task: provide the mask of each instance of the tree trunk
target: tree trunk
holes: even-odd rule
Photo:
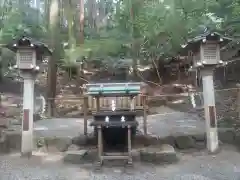
[[[3,76],[3,65],[2,60],[3,62],[2,55],[2,49],[0,49],[0,82],[2,82]]]
[[[136,3],[135,4],[134,0],[130,0],[130,13],[131,27],[132,43],[132,47],[131,51],[132,57],[132,61],[133,75],[134,79],[136,79],[138,75],[137,68],[137,43],[136,39],[137,35],[135,24],[135,14],[136,14],[135,10]]]
[[[80,0],[80,20],[79,18],[80,22],[79,21],[80,29],[80,38],[79,41],[80,39],[80,44],[83,44],[84,42],[84,0]]]
[[[51,0],[45,0],[44,3],[44,16],[46,24],[46,29],[49,29],[49,24],[50,12],[50,8]]]
[[[84,9],[85,11],[84,7],[85,9],[84,4],[84,0],[80,0],[80,23],[79,21],[80,29],[80,40],[79,38],[80,45],[84,44]],[[79,65],[78,74],[78,79],[79,87],[80,89],[83,84],[85,82],[83,81],[84,77],[83,68],[83,64],[81,64]],[[82,58],[83,60],[83,57]]]
[[[96,0],[88,0],[87,4],[88,12],[88,18],[87,16],[88,22],[88,26],[92,29],[94,30],[96,27],[96,15],[97,17],[96,8]]]
[[[97,27],[99,32],[99,28],[102,27],[106,27],[107,23],[105,22],[104,22],[106,18],[107,13],[106,8],[106,1],[104,0],[100,0],[98,4],[99,15],[97,19],[98,19],[97,22]]]
[[[59,51],[60,47],[59,36],[60,32],[59,31],[59,0],[52,0],[51,2],[50,11],[49,24],[51,35],[51,45],[53,52],[49,62],[48,75],[48,90],[47,95],[48,99],[47,100],[48,112],[49,116],[54,116],[55,110],[55,101],[56,93],[57,73],[57,65],[56,63],[59,58]]]
[[[75,44],[75,39],[73,29],[73,19],[74,21],[73,12],[72,14],[73,9],[72,0],[68,0],[66,5],[67,7],[65,8],[66,10],[68,25],[68,39],[69,47],[72,48],[73,48],[73,47]]]

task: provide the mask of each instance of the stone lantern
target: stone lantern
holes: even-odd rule
[[[203,89],[204,105],[206,123],[207,143],[207,147],[210,152],[216,152],[219,147],[218,141],[217,122],[216,115],[215,100],[214,87],[213,76],[213,72],[216,66],[224,64],[220,57],[220,50],[222,46],[224,46],[231,41],[231,39],[223,36],[216,32],[208,32],[196,37],[188,42],[183,48],[189,50],[193,52],[193,69],[199,70],[202,78]]]
[[[34,106],[34,85],[36,76],[39,70],[40,69],[38,65],[42,62],[42,58],[44,54],[51,54],[51,51],[47,47],[47,46],[40,42],[34,40],[30,38],[24,36],[15,40],[10,44],[7,45],[7,49],[8,48],[16,53],[16,65],[14,65],[14,69],[19,69],[24,81],[23,100],[23,106],[22,129],[22,134],[21,151],[22,155],[30,156],[32,154],[33,146],[33,128]]]

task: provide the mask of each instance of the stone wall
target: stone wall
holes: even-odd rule
[[[160,144],[168,144],[179,150],[194,149],[205,149],[206,147],[206,134],[178,134],[178,135],[163,137],[150,137],[152,136],[145,137],[141,135],[137,136],[135,142],[137,144],[142,143],[146,146],[148,146]],[[236,131],[232,128],[219,128],[218,131],[219,141],[220,147],[222,144],[226,144],[233,145],[240,148],[240,133]]]
[[[200,150],[206,148],[206,134],[178,134],[173,136],[161,137],[146,136],[139,134],[135,137],[133,146],[134,148],[143,147],[154,146],[164,144],[169,144],[177,150],[196,149]],[[65,137],[61,138],[57,137],[47,138],[35,138],[35,142],[36,148],[43,147],[47,147],[50,152],[52,148],[55,151],[63,152],[67,150],[69,146],[73,145],[84,148],[85,147],[93,146],[96,144],[96,140],[93,135],[86,138],[83,136],[78,136],[80,137],[70,138]],[[15,130],[3,130],[0,145],[0,151],[4,153],[14,151],[20,151],[21,143],[21,133],[19,130],[13,131]],[[220,144],[227,144],[234,145],[240,148],[240,133],[231,128],[219,128],[219,140]]]

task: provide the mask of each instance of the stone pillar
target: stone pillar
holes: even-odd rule
[[[219,147],[218,139],[217,122],[216,115],[215,100],[215,96],[213,78],[213,68],[209,67],[204,67],[205,68],[201,69],[203,86],[203,88],[204,106],[205,114],[206,132],[207,136],[207,147],[210,152],[212,152],[212,153],[217,151]]]
[[[22,129],[22,135],[21,150],[21,154],[24,156],[30,156],[32,155],[33,147],[33,125],[34,105],[34,85],[35,77],[33,74],[29,73],[22,73],[22,76],[24,80],[23,100],[23,110]]]

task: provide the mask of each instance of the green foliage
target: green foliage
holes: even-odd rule
[[[78,0],[67,0],[62,2],[60,13],[60,26],[59,42],[68,42],[68,46],[63,51],[60,63],[65,66],[76,66],[76,61],[86,56],[88,60],[99,61],[108,60],[112,58],[115,62],[122,57],[126,59],[135,54],[137,59],[146,60],[161,56],[174,56],[178,55],[181,45],[191,38],[203,32],[206,28],[211,29],[217,29],[232,36],[238,36],[240,32],[240,25],[238,20],[240,16],[240,3],[236,0],[204,0],[200,1],[194,0],[167,0],[163,1],[147,0],[119,0],[115,1],[111,0],[86,1],[85,6],[85,39],[84,44],[78,45],[79,33],[79,9],[77,5]],[[50,13],[46,10],[42,15],[38,10],[32,8],[25,4],[21,5],[5,3],[0,9],[0,14],[3,17],[0,21],[1,26],[0,31],[0,38],[1,44],[9,42],[12,38],[17,37],[25,33],[36,38],[43,40],[49,43],[47,29],[49,29],[47,20]],[[49,0],[45,0],[45,8],[49,8],[47,4]],[[96,7],[98,8],[99,14],[97,13]]]
[[[6,17],[1,20],[2,27],[0,30],[0,40],[2,44],[7,43],[13,39],[14,38],[18,38],[19,36],[26,35],[36,38],[40,39],[43,38],[43,37],[46,32],[46,30],[42,24],[40,20],[39,11],[33,9],[27,6],[26,7],[24,6],[25,7],[20,7],[17,9],[12,9],[8,12],[4,12],[5,7],[1,7],[2,9],[2,13],[4,17]]]
[[[41,20],[40,12],[23,3],[21,5],[16,2],[4,1],[4,2],[0,8],[0,42],[1,46],[2,46],[9,43],[15,38],[17,38],[23,35],[31,36],[31,37],[39,39],[44,39],[45,34],[46,30]],[[1,60],[2,68],[7,68],[9,63],[10,64],[14,64],[15,58],[15,54],[9,50],[5,48],[1,48]]]

